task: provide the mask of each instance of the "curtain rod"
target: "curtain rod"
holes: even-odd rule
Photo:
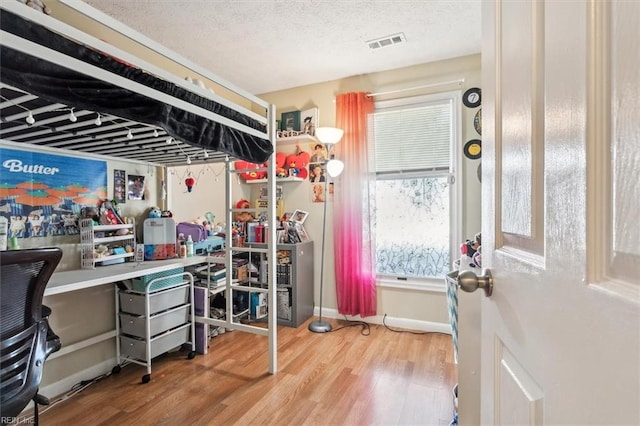
[[[395,90],[383,92],[371,93],[366,96],[368,97],[372,97],[398,93],[402,92],[435,87],[442,86],[457,83],[460,87],[465,81],[464,77],[461,79],[443,82],[429,84],[425,85],[402,89]]]

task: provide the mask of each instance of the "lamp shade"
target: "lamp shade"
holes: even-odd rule
[[[321,143],[326,144],[335,144],[339,142],[343,136],[344,132],[342,129],[335,128],[329,127],[318,127],[315,131],[315,136]]]
[[[336,177],[340,175],[344,169],[344,164],[341,160],[332,159],[327,162],[326,167],[327,173],[328,173],[330,177]]]

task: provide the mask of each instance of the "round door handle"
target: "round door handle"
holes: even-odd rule
[[[479,288],[483,289],[486,297],[491,296],[493,288],[493,279],[489,269],[482,269],[481,275],[477,276],[473,271],[469,270],[462,271],[458,275],[458,284],[461,289],[466,292],[473,292]]]

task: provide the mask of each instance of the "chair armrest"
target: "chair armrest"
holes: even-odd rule
[[[47,305],[42,305],[42,320],[46,323],[47,327],[46,345],[45,354],[45,360],[50,354],[60,350],[62,345],[59,337],[52,329],[49,323],[48,318],[51,314],[51,310]]]

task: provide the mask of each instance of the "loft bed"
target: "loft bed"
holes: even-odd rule
[[[2,34],[2,55],[0,59],[0,92],[3,105],[0,138],[20,142],[170,165],[184,164],[187,156],[193,161],[205,161],[212,157],[204,154],[204,149],[220,159],[225,155],[255,163],[264,163],[274,150],[267,131],[267,118],[226,100],[93,37],[83,37],[78,31],[22,5],[10,2],[3,7],[0,19]],[[247,93],[240,94],[267,112],[268,105]],[[30,112],[36,121],[34,125],[28,125],[25,121]],[[72,107],[77,120],[71,123],[68,119]],[[166,141],[170,136],[177,144],[168,148]],[[98,113],[105,126],[95,126]],[[48,28],[40,24],[42,20],[52,25]]]
[[[210,162],[226,162],[226,178],[227,268],[231,268],[231,254],[248,249],[233,247],[231,237],[232,216],[238,209],[233,209],[231,175],[241,172],[233,169],[231,160],[238,159],[266,165],[269,193],[275,195],[275,107],[161,46],[86,4],[70,0],[58,0],[66,7],[145,47],[208,80],[239,98],[239,102],[228,100],[127,52],[31,8],[18,1],[1,1],[0,9],[0,145],[35,150],[53,148],[143,162],[157,166],[169,167]],[[275,273],[269,272],[268,279],[269,318],[266,329],[233,322],[230,296],[226,321],[198,318],[201,322],[269,336],[269,373],[275,373],[277,360]],[[268,247],[269,271],[275,271],[275,227],[271,227]],[[273,199],[266,212],[270,223],[275,217],[275,203]]]

